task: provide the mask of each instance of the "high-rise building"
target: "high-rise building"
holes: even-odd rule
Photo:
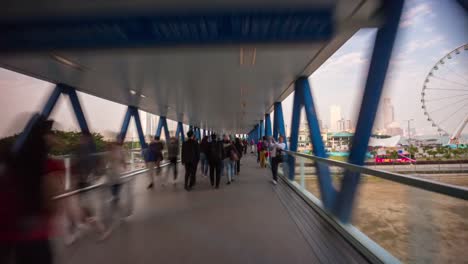
[[[384,128],[387,129],[391,123],[392,123],[395,121],[394,116],[394,108],[393,106],[390,98],[386,97],[385,99],[384,97],[383,108],[383,116]]]
[[[151,138],[154,136],[157,128],[156,116],[150,113],[146,113],[146,123],[145,136]]]
[[[346,131],[347,132],[351,132],[352,130],[351,120],[342,118],[337,121],[337,131],[342,132]]]
[[[341,107],[338,105],[331,105],[330,108],[330,130],[333,131],[339,131],[338,122],[341,118],[342,119],[341,111]]]

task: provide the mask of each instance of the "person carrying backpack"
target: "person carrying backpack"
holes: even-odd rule
[[[272,178],[272,183],[276,185],[277,183],[277,178],[278,168],[279,164],[283,162],[284,156],[284,150],[286,146],[284,142],[284,138],[285,137],[281,136],[279,138],[279,142],[277,142],[273,139],[272,138],[271,155],[271,167],[273,179]]]
[[[208,146],[208,153],[207,153],[209,164],[210,176],[210,180],[211,186],[217,188],[215,189],[219,189],[220,178],[222,166],[222,164],[224,157],[224,153],[223,146],[222,142],[217,141],[217,137],[214,133],[211,136],[211,141]]]

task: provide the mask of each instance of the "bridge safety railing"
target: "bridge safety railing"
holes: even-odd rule
[[[280,168],[280,173],[283,179],[326,219],[331,223],[359,249],[370,258],[377,262],[390,263],[462,263],[468,259],[468,201],[468,179],[468,175],[451,176],[447,181],[451,184],[430,180],[425,178],[388,172],[338,161],[295,152],[286,151],[287,155],[284,160],[295,159],[293,163],[283,162]],[[315,169],[315,163],[326,164],[329,168],[334,189],[339,192],[341,187],[341,182],[345,170],[361,173],[361,178],[353,210],[351,222],[347,224],[341,223],[334,215],[324,208],[318,183],[319,179]],[[292,163],[295,167],[295,180],[291,180],[289,167]]]
[[[108,171],[105,167],[106,152],[92,154],[98,159],[96,167],[89,176],[89,180],[85,186],[78,186],[76,176],[71,168],[75,161],[74,155],[61,156],[56,158],[63,159],[66,169],[66,174],[63,183],[63,192],[52,199],[58,201],[61,218],[57,222],[58,235],[67,243],[73,233],[70,228],[82,219],[83,215],[90,216],[99,221],[106,229],[110,228],[119,218],[130,216],[134,210],[136,189],[145,189],[150,180],[145,178],[137,182],[137,176],[144,176],[149,170],[145,165],[142,155],[141,150],[130,150],[126,152],[126,169],[120,176],[120,183],[119,198],[117,203],[112,193],[112,186],[108,180]],[[169,164],[168,160],[161,163],[161,174],[166,175],[166,169]],[[154,179],[156,184],[161,179]]]

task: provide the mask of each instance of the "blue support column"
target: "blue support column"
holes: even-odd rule
[[[269,112],[268,114],[265,114],[265,136],[269,136],[268,137],[272,136],[271,120]]]
[[[48,118],[49,117],[57,102],[59,98],[63,91],[62,87],[60,85],[56,85],[54,89],[48,99],[41,113],[44,117]]]
[[[164,126],[165,139],[167,142],[170,138],[170,134],[168,128],[167,120],[165,116],[164,119],[163,123],[164,121],[163,128]]]
[[[280,102],[275,102],[274,107],[274,115],[273,134],[275,140],[278,140],[279,135],[282,135],[285,139],[286,148],[288,148],[288,144],[286,134],[284,120],[282,108],[282,103]]]
[[[161,137],[161,134],[163,128],[164,130],[166,141],[169,140],[170,136],[167,123],[167,120],[165,116],[160,116],[160,118],[158,124],[157,130],[155,136]]]
[[[139,115],[138,108],[132,106],[130,107],[129,107],[132,112],[137,130],[138,135],[140,143],[141,148],[143,149],[147,148],[147,146],[142,128],[142,127]]]
[[[69,98],[76,118],[80,127],[81,132],[88,133],[90,132],[83,112],[75,89],[72,87],[62,84],[57,84],[46,103],[41,113],[45,118],[49,117],[53,110],[61,94],[66,94]]]
[[[137,108],[133,106],[128,106],[128,108],[124,118],[119,136],[122,140],[124,140],[127,133],[130,122],[132,115],[134,118],[136,127],[139,138],[140,144],[142,148],[147,148],[147,145],[144,136],[143,132],[139,115],[138,108]]]
[[[264,134],[264,122],[262,119],[259,124],[260,124],[259,126],[260,138],[263,138]]]
[[[176,134],[176,138],[180,140],[185,141],[185,137],[184,133],[183,126],[182,122],[179,121],[177,125]]]
[[[386,15],[386,20],[382,27],[378,30],[375,40],[374,48],[368,72],[367,80],[361,106],[355,134],[352,145],[348,162],[354,164],[362,166],[364,163],[369,139],[371,134],[381,95],[397,32],[404,1],[402,0],[388,0],[383,2],[383,10]],[[334,211],[340,220],[346,223],[350,221],[352,209],[358,185],[360,181],[360,174],[349,171],[346,171],[342,181],[342,188],[337,198]]]
[[[300,120],[302,101],[300,92],[297,92],[297,85],[295,88],[293,106],[291,126],[290,137],[290,150],[297,153],[298,144],[298,140]],[[292,156],[288,156],[289,174],[288,176],[290,180],[294,180],[295,176],[295,158]]]
[[[90,133],[89,128],[87,124],[86,119],[83,112],[76,92],[75,89],[71,88],[72,87],[67,87],[67,89],[64,89],[68,95],[70,100],[76,117],[82,133]]]
[[[123,140],[124,140],[127,133],[130,122],[132,115],[132,111],[130,105],[127,109],[122,125],[121,130],[119,134],[120,139]]]
[[[295,83],[295,92],[302,99],[308,123],[311,141],[314,155],[323,158],[327,158],[325,147],[321,135],[320,128],[311,91],[307,77],[300,77]],[[336,195],[336,191],[333,186],[329,168],[326,164],[316,162],[315,164],[319,181],[319,185],[322,201],[326,209],[331,209],[333,206],[334,199]],[[300,114],[299,113],[298,118],[295,122],[299,122],[300,118]],[[300,113],[300,107],[298,112]]]

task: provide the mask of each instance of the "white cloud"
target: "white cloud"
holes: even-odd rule
[[[365,58],[363,53],[361,52],[352,52],[340,56],[335,58],[332,57],[325,65],[324,63],[324,67],[336,68],[337,67],[349,67],[353,66],[360,65],[367,62],[367,58]]]
[[[429,26],[425,27],[423,29],[424,32],[431,33],[434,31],[434,28]]]
[[[401,56],[406,56],[415,51],[421,49],[425,49],[430,48],[440,43],[446,39],[444,37],[439,35],[434,37],[429,40],[417,39],[411,40],[408,44],[404,46],[403,51],[403,55]]]
[[[432,9],[430,5],[426,3],[422,3],[410,8],[403,13],[402,16],[400,23],[400,27],[404,28],[415,24],[417,20],[418,19],[427,15],[431,15],[432,13]]]

